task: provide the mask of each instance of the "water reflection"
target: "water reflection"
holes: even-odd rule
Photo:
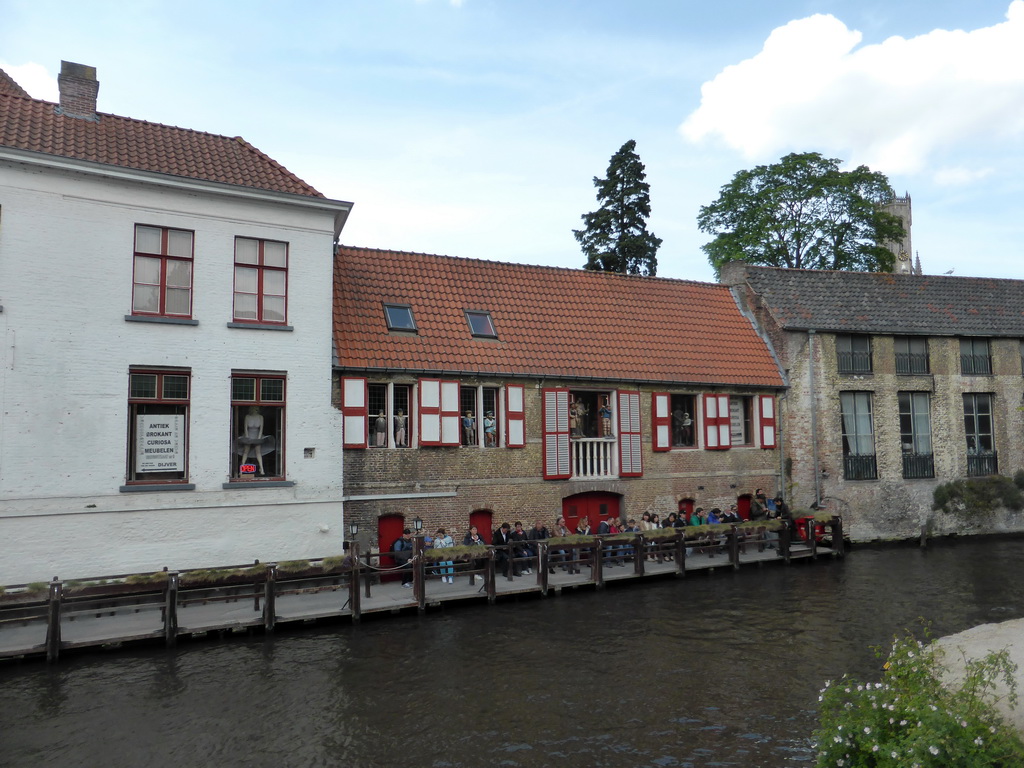
[[[921,552],[913,548],[859,549],[844,561],[696,575],[642,585],[610,584],[607,590],[397,617],[247,639],[71,659],[54,669],[38,664],[0,665],[0,766],[102,766],[394,766],[772,766],[812,764],[810,734],[821,683],[846,671],[873,677],[877,665],[869,646],[888,644],[892,634],[924,615],[941,635],[981,623],[1024,616],[1024,606],[1015,582],[1024,562],[1024,541],[957,544]]]

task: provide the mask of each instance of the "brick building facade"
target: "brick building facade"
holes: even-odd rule
[[[791,270],[746,266],[735,262],[722,270],[722,282],[733,288],[780,360],[791,388],[779,407],[787,454],[786,489],[796,505],[807,506],[819,500],[846,516],[846,529],[854,540],[915,537],[924,525],[936,533],[966,530],[963,522],[931,509],[936,486],[956,479],[1000,474],[1012,477],[1024,464],[1024,281],[925,275]],[[983,522],[985,531],[1024,529],[1019,513],[1005,512]]]
[[[338,250],[335,274],[335,396],[345,421],[345,522],[359,524],[361,545],[386,547],[402,526],[419,516],[428,532],[443,524],[463,536],[471,520],[484,529],[504,521],[539,519],[550,527],[558,513],[572,521],[587,514],[594,525],[609,514],[638,518],[645,510],[665,514],[691,504],[707,507],[737,502],[758,487],[774,492],[783,468],[774,411],[784,383],[771,353],[739,310],[729,288],[719,285],[343,247]]]

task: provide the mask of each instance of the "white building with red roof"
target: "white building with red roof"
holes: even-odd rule
[[[63,62],[59,105],[31,98],[5,74],[0,79],[0,514],[0,584],[262,561],[337,555],[341,545],[341,416],[331,404],[330,361],[333,248],[352,205],[326,197],[242,139],[160,125],[97,111],[98,80],[92,67]]]

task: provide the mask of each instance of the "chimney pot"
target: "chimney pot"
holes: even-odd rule
[[[58,82],[60,97],[58,113],[71,117],[99,122],[99,118],[96,109],[99,82],[96,78],[96,67],[71,62],[62,61]]]

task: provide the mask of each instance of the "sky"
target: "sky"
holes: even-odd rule
[[[713,282],[715,276],[700,246],[712,239],[697,229],[696,216],[740,170],[777,161],[790,152],[820,152],[849,168],[864,164],[887,175],[897,193],[913,197],[912,247],[927,274],[1024,278],[1024,0],[659,0],[319,0],[315,2],[208,2],[0,0],[0,66],[36,98],[55,101],[61,59],[97,67],[100,111],[245,139],[331,198],[355,203],[341,240],[347,245],[576,268],[586,261],[572,232],[597,205],[593,178],[605,176],[610,157],[631,138],[646,168],[652,211],[647,228],[664,241],[658,253],[658,276]]]

